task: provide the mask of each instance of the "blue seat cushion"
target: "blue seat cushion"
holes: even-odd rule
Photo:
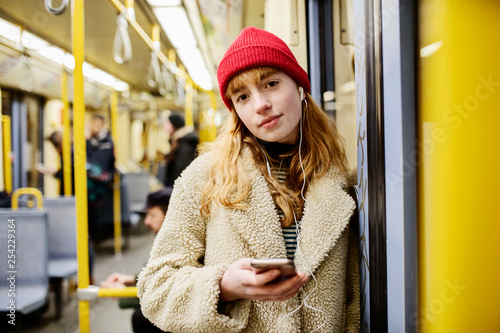
[[[48,276],[52,278],[65,278],[77,274],[78,264],[76,259],[50,259],[48,265]]]

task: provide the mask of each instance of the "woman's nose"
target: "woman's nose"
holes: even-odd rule
[[[261,113],[265,112],[270,108],[271,104],[268,98],[265,94],[259,93],[258,92],[253,94],[255,112],[260,113]]]

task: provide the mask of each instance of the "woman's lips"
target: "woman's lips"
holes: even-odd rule
[[[265,119],[261,122],[259,126],[264,128],[266,129],[270,129],[277,125],[281,116],[282,115],[275,115],[277,116],[272,116]]]

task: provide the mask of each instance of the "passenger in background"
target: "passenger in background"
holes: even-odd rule
[[[63,165],[63,151],[62,143],[63,135],[62,131],[58,130],[50,134],[50,135],[47,139],[53,146],[56,151],[60,157],[60,167],[58,170],[46,167],[42,165],[37,165],[37,169],[41,174],[52,176],[58,179],[60,184],[59,195],[64,195],[64,188]],[[71,147],[71,166],[72,192],[73,196],[75,192],[74,173],[74,160],[73,147]]]
[[[194,133],[194,128],[190,126],[185,126],[185,121],[182,115],[172,113],[164,123],[164,130],[170,135],[170,151],[166,156],[166,160],[167,164],[166,169],[166,173],[165,186],[173,186],[175,179],[177,179],[185,168],[192,162],[196,155],[196,151],[199,140],[198,136]]]
[[[105,195],[111,195],[112,191],[112,185],[115,167],[114,145],[110,133],[104,129],[105,120],[103,116],[96,114],[92,116],[90,124],[90,135],[86,142],[87,164],[86,163],[87,173],[88,209],[89,233],[92,240],[100,240],[99,219],[99,210],[104,202]]]
[[[62,131],[57,130],[52,133],[47,139],[53,146],[60,157],[60,169],[57,170],[44,167],[45,166],[39,165],[37,166],[37,170],[41,173],[45,175],[49,175],[54,177],[58,179],[60,184],[59,194],[64,196],[64,183],[63,166],[64,160],[63,162],[62,143],[63,135]],[[93,270],[95,257],[95,253],[94,246],[89,238],[88,244],[89,256],[89,276],[90,284],[94,284],[93,277]],[[74,163],[74,150],[72,145],[71,150],[71,169],[72,191],[71,195],[75,195]]]
[[[355,202],[347,192],[348,165],[340,137],[333,122],[315,103],[310,94],[310,84],[307,74],[300,66],[288,46],[276,36],[264,30],[248,27],[242,31],[226,52],[218,68],[217,76],[222,100],[231,112],[217,138],[183,173],[176,181],[165,221],[153,245],[148,263],[139,275],[137,286],[143,314],[160,328],[178,333],[199,332],[233,332],[248,333],[283,332],[354,333],[360,330],[358,232],[348,224],[355,209]],[[283,274],[276,268],[258,272],[251,266],[253,259],[292,259],[298,269],[293,276]]]
[[[172,188],[165,188],[163,189],[149,194],[146,203],[144,210],[146,214],[144,222],[154,234],[157,234],[164,220],[168,207]],[[163,332],[142,315],[138,298],[121,298],[119,301],[121,308],[135,308],[132,318],[133,331],[136,333]],[[106,280],[101,282],[100,286],[104,288],[121,288],[136,285],[136,275],[116,273],[109,275]]]
[[[114,145],[110,133],[104,129],[105,120],[103,116],[95,114],[91,117],[90,128],[90,135],[86,141],[86,159],[87,181],[88,215],[89,250],[93,258],[94,254],[94,247],[93,242],[101,240],[103,232],[101,230],[99,220],[101,215],[101,211],[106,195],[112,195],[112,185],[115,166]],[[94,284],[93,273],[93,265],[90,265],[90,284]]]

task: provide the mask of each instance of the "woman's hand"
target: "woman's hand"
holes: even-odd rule
[[[46,167],[41,164],[37,164],[36,167],[37,171],[42,174],[52,176],[54,176],[57,172],[58,171],[54,168],[50,167]]]
[[[126,287],[129,286],[135,286],[136,282],[135,276],[134,275],[130,275],[117,273],[114,273],[110,275],[109,274],[108,278],[100,283],[100,286],[104,288],[113,288],[113,289]]]
[[[269,283],[280,275],[280,269],[273,269],[257,274],[252,269],[250,263],[254,259],[246,258],[238,261],[232,264],[223,275],[220,284],[220,293],[219,298],[221,302],[226,302],[238,299],[249,299],[263,301],[284,301],[289,299],[296,295],[307,279],[306,273],[298,272],[295,276],[277,283]]]

